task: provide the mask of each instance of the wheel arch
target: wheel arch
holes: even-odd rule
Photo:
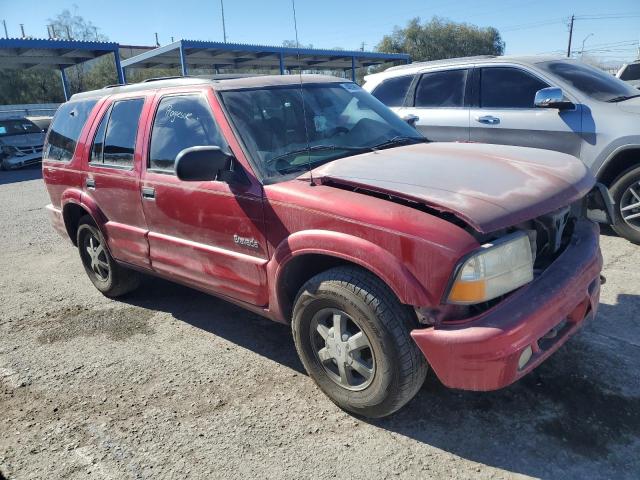
[[[62,198],[62,215],[66,231],[73,245],[77,247],[77,232],[80,220],[83,216],[88,215],[92,218],[94,223],[100,230],[106,240],[106,235],[104,225],[107,219],[94,202],[80,191],[66,191]]]
[[[326,231],[311,231],[295,233],[280,244],[268,265],[269,277],[274,279],[270,294],[270,308],[275,317],[284,322],[289,322],[295,298],[299,290],[305,282],[317,274],[339,265],[351,265],[365,270],[378,278],[391,289],[401,303],[411,305],[428,305],[434,301],[412,274],[402,265],[401,261],[387,251],[367,240],[341,233]]]
[[[611,155],[598,171],[596,176],[599,181],[609,188],[616,179],[625,172],[635,167],[640,166],[640,145],[628,145],[617,150]]]

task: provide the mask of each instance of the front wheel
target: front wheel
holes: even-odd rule
[[[134,290],[140,285],[140,274],[117,264],[108,251],[104,237],[89,215],[80,219],[77,235],[77,244],[82,262],[86,272],[95,287],[106,296],[111,297],[121,296]]]
[[[423,383],[427,372],[427,364],[422,354],[410,336],[410,331],[418,325],[409,308],[401,304],[387,286],[372,274],[356,267],[336,267],[313,277],[301,288],[294,306],[292,328],[297,351],[307,372],[325,394],[341,408],[366,417],[382,417],[393,413],[413,398]]]
[[[613,228],[619,235],[635,243],[640,243],[640,167],[635,167],[625,172],[614,181],[610,189],[611,194],[615,203],[614,212],[614,221]]]

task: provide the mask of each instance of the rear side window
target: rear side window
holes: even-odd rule
[[[64,161],[66,162],[72,159],[79,136],[88,117],[97,100],[87,100],[66,103],[60,106],[50,127],[48,136],[48,140],[43,153],[43,158],[51,160]]]
[[[418,84],[415,95],[415,107],[464,107],[464,95],[468,70],[464,69],[462,70],[451,70],[426,73],[422,75]]]
[[[144,103],[144,99],[137,99],[123,100],[114,102],[110,109],[104,115],[97,130],[91,150],[90,163],[110,166],[128,168],[133,166],[134,158],[135,144],[140,116]]]
[[[175,159],[179,152],[187,148],[195,146],[219,146],[223,149],[226,145],[210,110],[207,100],[199,95],[165,96],[160,102],[156,113],[152,130],[149,159],[149,168],[172,172],[174,167]]]
[[[407,76],[403,76],[391,78],[384,81],[372,91],[372,95],[386,105],[392,107],[402,106],[410,85],[413,79],[412,74]]]
[[[481,73],[480,102],[480,106],[486,108],[534,108],[534,103],[535,95],[538,90],[548,87],[549,85],[535,77],[519,69],[504,67],[494,67],[492,68],[482,68]]]

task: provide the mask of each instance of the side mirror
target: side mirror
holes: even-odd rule
[[[195,146],[180,151],[176,157],[175,164],[175,171],[178,178],[184,181],[206,181],[215,180],[224,172],[230,170],[230,164],[233,157],[231,154],[224,152],[219,146]]]
[[[400,118],[408,124],[413,127],[415,127],[416,122],[420,119],[418,116],[412,114],[408,114]]]
[[[535,107],[542,108],[556,108],[561,110],[571,108],[575,107],[570,101],[566,100],[563,92],[561,88],[553,87],[549,87],[536,91],[534,102]]]

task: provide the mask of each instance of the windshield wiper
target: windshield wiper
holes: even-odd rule
[[[615,103],[627,100],[634,98],[640,97],[640,93],[636,95],[624,95],[612,98],[612,99],[607,100],[608,103]]]
[[[401,145],[411,142],[420,143],[424,143],[429,141],[423,137],[396,136],[379,144],[369,147],[371,150],[375,150],[388,147],[390,146]]]
[[[320,145],[315,145],[290,151],[274,157],[268,160],[269,164],[283,158],[288,157],[293,155],[297,155],[310,152],[325,151],[337,150],[354,151],[366,151],[370,150],[370,147],[358,147],[344,146],[332,145],[318,144]]]

